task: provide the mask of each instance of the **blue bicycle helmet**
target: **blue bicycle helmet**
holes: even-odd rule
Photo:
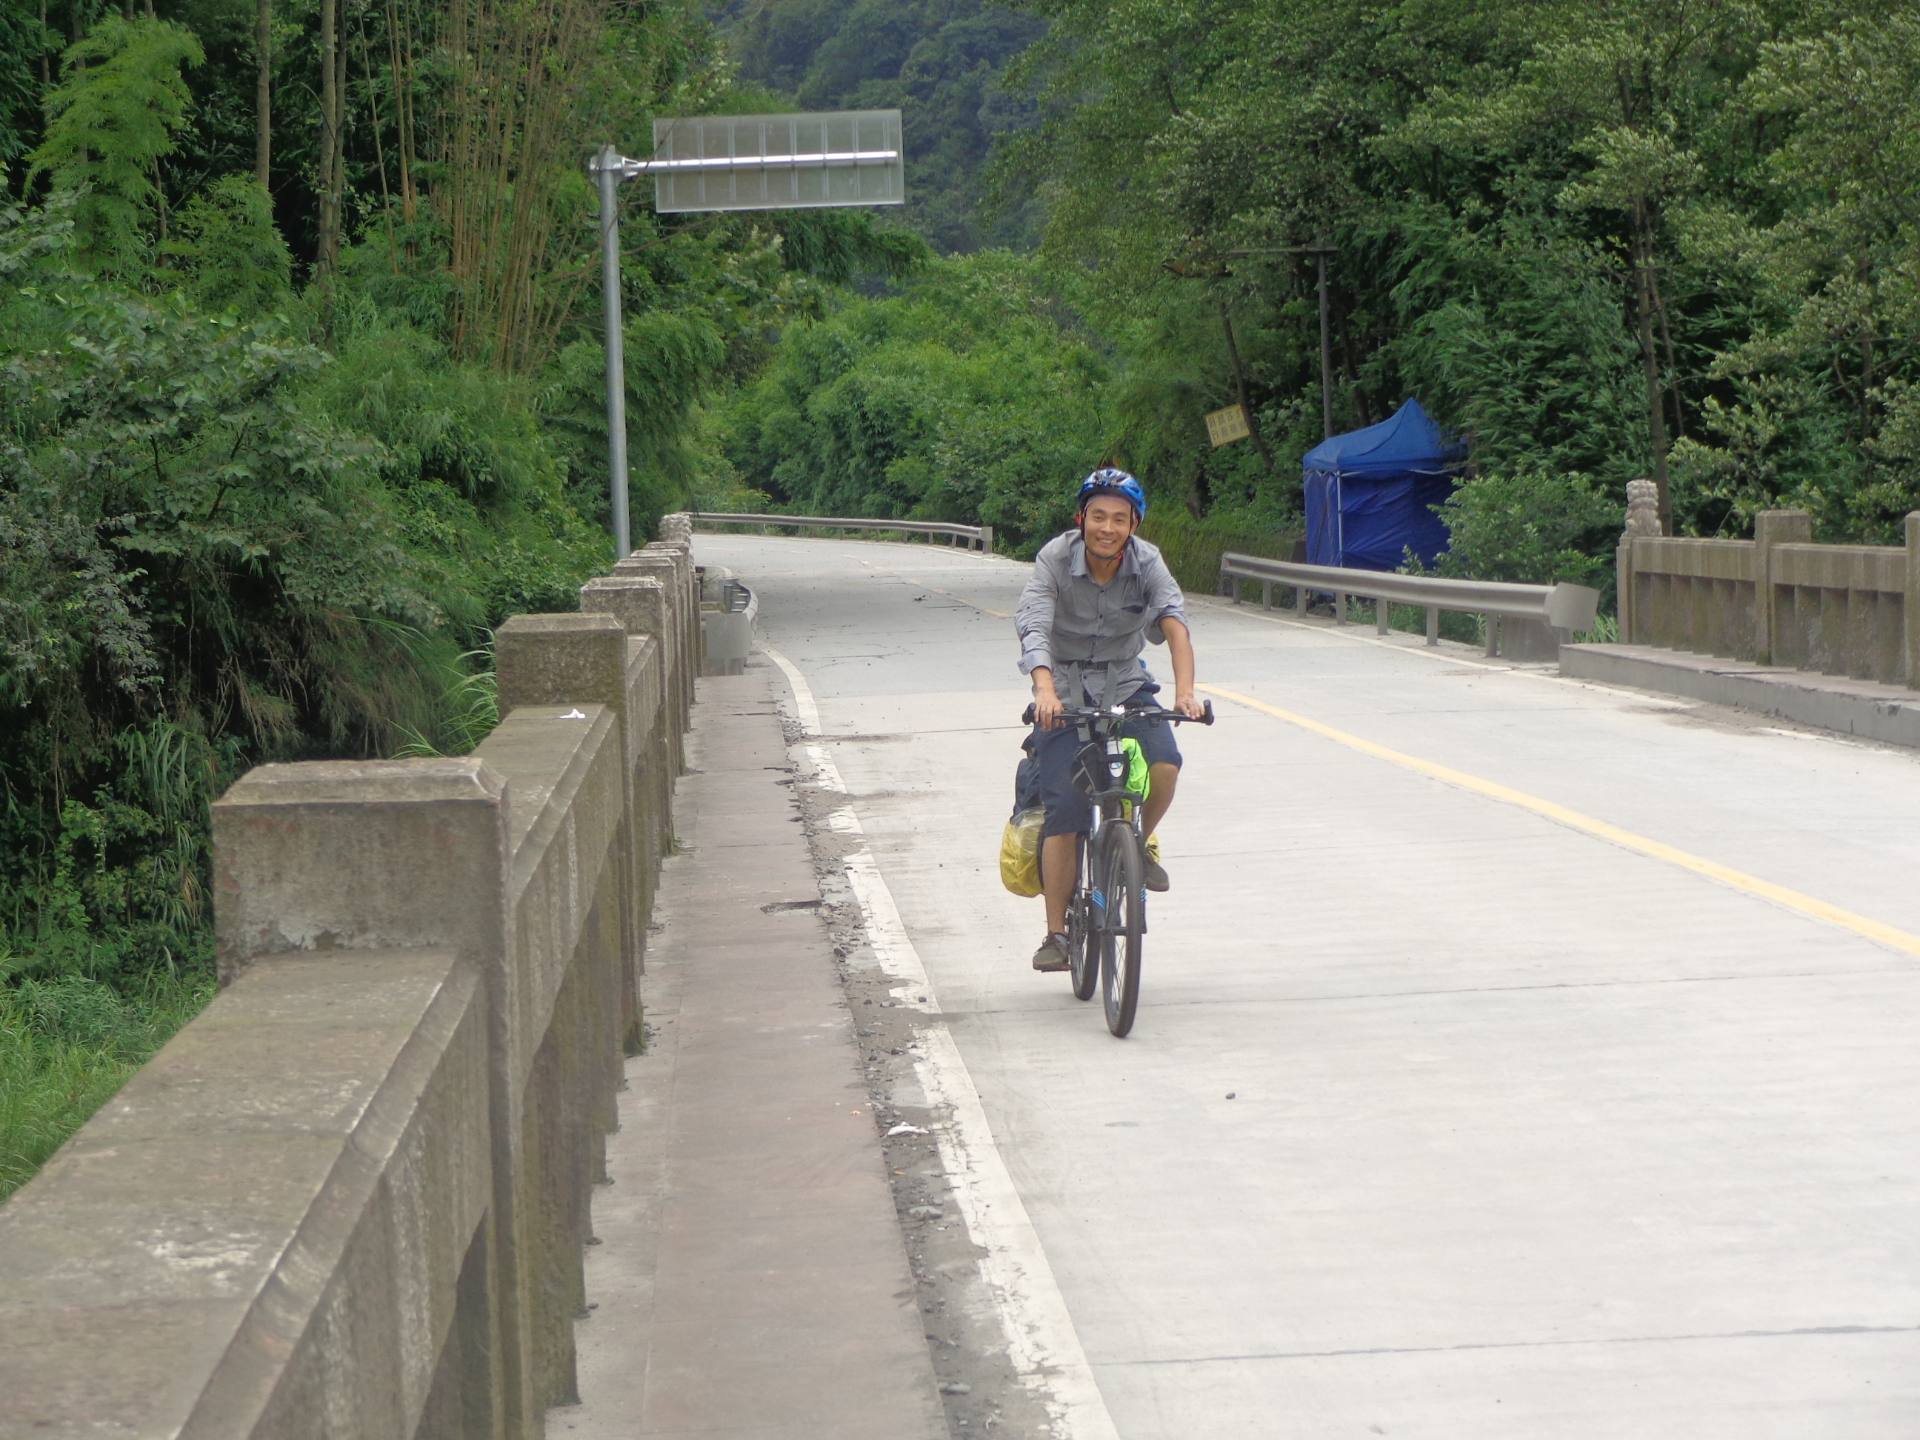
[[[1090,473],[1080,485],[1076,501],[1076,511],[1083,511],[1091,497],[1101,494],[1117,494],[1127,499],[1136,513],[1137,521],[1145,521],[1148,504],[1143,488],[1133,475],[1115,467],[1104,466]]]

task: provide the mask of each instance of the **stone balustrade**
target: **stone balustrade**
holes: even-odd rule
[[[1907,516],[1905,547],[1812,544],[1812,517],[1801,510],[1760,513],[1751,542],[1678,538],[1631,532],[1622,538],[1617,557],[1620,641],[1920,688],[1920,512]]]
[[[581,613],[513,617],[495,635],[501,723],[469,758],[262,765],[239,780],[213,810],[219,994],[0,1211],[0,1435],[511,1440],[542,1435],[544,1410],[575,1398],[573,1322],[585,1313],[581,1257],[626,1053],[641,1042],[644,936],[692,705],[700,635],[688,524],[668,516],[658,541],[583,588]]]

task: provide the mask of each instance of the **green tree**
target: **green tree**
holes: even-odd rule
[[[1671,265],[1669,214],[1696,195],[1706,170],[1697,149],[1704,129],[1731,98],[1732,82],[1763,34],[1761,7],[1746,0],[1579,0],[1575,3],[1511,6],[1506,20],[1529,47],[1524,59],[1498,83],[1477,92],[1443,88],[1408,125],[1409,138],[1423,138],[1453,148],[1489,149],[1519,161],[1536,156],[1566,178],[1557,199],[1572,210],[1592,210],[1623,224],[1624,273],[1644,376],[1647,449],[1663,523],[1670,531],[1673,517],[1668,470],[1670,388],[1678,378],[1671,318],[1661,276]]]
[[[1049,534],[1069,519],[1072,478],[1092,467],[1107,451],[1097,398],[1105,366],[1086,340],[1064,328],[1035,264],[999,251],[939,261],[895,298],[852,301],[825,319],[792,329],[771,368],[729,405],[722,420],[728,458],[747,484],[803,511],[956,519],[994,524],[1016,545]]]
[[[1726,290],[1750,296],[1750,326],[1713,359],[1713,375],[1726,389],[1708,402],[1699,441],[1681,447],[1678,458],[1695,501],[1743,523],[1756,509],[1786,502],[1814,510],[1826,534],[1897,540],[1902,517],[1920,502],[1920,345],[1920,212],[1913,180],[1920,164],[1920,17],[1898,11],[1840,16],[1829,29],[1767,43],[1742,89],[1741,114],[1774,138],[1754,177],[1767,207],[1720,207],[1694,226],[1686,237],[1699,265],[1712,271]]]
[[[281,308],[291,296],[291,253],[273,222],[270,197],[253,175],[230,175],[190,199],[178,214],[174,235],[161,251],[179,265],[187,291],[202,309],[229,309],[250,319]]]
[[[54,46],[53,37],[21,0],[0,0],[0,186],[4,186],[4,173],[28,148],[37,128],[40,84],[37,69]]]
[[[174,148],[176,135],[186,120],[190,95],[181,71],[204,60],[204,50],[191,32],[164,20],[109,15],[64,54],[65,79],[46,96],[47,136],[32,153],[28,179],[47,175],[56,188],[81,195],[74,217],[89,264],[125,275],[139,272],[155,233],[164,223],[164,195],[156,180],[156,167]]]

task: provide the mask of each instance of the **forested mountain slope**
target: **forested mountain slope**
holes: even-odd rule
[[[1007,63],[1045,32],[1039,18],[1006,5],[965,0],[732,0],[712,8],[742,78],[789,97],[803,110],[901,108],[909,160],[907,221],[942,252],[966,252],[990,245],[1029,249],[1038,237],[1038,211],[1021,195],[991,215],[981,212],[985,161],[996,138],[1031,127],[1036,107],[1024,91],[1005,84]]]

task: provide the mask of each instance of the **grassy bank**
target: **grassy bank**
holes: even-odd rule
[[[0,1200],[25,1183],[53,1152],[126,1082],[129,1076],[211,1000],[215,988],[211,974],[157,974],[144,979],[139,990],[124,994],[109,985],[75,974],[45,980],[21,979],[0,988]]]

